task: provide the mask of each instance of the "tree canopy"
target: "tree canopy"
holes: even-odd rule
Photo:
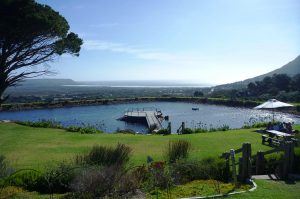
[[[55,11],[49,6],[37,3],[33,0],[1,0],[0,3],[0,93],[1,99],[0,103],[5,100],[3,93],[8,87],[16,85],[21,81],[27,78],[31,78],[49,73],[48,67],[32,67],[51,61],[58,56],[67,53],[73,55],[78,56],[83,42],[75,33],[69,31],[70,28],[65,18]]]
[[[261,100],[265,100],[273,98],[280,100],[294,102],[300,102],[300,74],[297,74],[291,77],[285,74],[275,74],[272,76],[268,76],[264,77],[261,81],[257,81],[249,83],[246,88],[236,89],[231,89],[217,90],[211,93],[208,97],[221,97],[234,99],[238,98],[239,99]]]

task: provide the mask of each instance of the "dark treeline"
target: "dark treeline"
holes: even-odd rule
[[[272,76],[267,76],[262,80],[249,83],[246,88],[242,89],[222,90],[218,90],[211,93],[209,97],[222,97],[234,99],[238,98],[238,99],[265,100],[272,98],[275,98],[279,100],[285,101],[296,102],[300,102],[300,74],[294,75],[296,76],[291,77],[285,74],[275,74]]]

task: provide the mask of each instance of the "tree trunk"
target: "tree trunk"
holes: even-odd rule
[[[0,67],[0,105],[5,101],[7,100],[8,96],[4,96],[4,93],[5,91],[8,87],[9,86],[6,80],[7,80],[7,74],[5,74],[4,69],[4,67],[6,66],[2,65]]]

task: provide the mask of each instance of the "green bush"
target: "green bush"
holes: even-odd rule
[[[159,161],[157,162],[151,162],[151,163],[148,167],[148,178],[146,182],[145,183],[145,189],[150,193],[156,190],[158,189],[156,188],[163,189],[171,189],[169,188],[173,186],[173,180],[168,168],[165,162]]]
[[[283,174],[282,173],[282,165],[283,157],[284,153],[282,152],[277,152],[279,153],[274,153],[266,155],[265,156],[265,162],[267,173],[277,173],[279,175]]]
[[[138,189],[142,187],[142,183],[144,182],[147,171],[145,166],[137,167],[133,169],[127,169],[123,168],[118,165],[111,165],[113,166],[97,167],[88,167],[82,170],[74,179],[71,184],[72,193],[66,195],[64,198],[127,198],[131,198],[130,194],[135,192]]]
[[[95,127],[91,125],[75,126],[64,127],[58,122],[51,120],[40,120],[35,122],[29,121],[18,121],[15,123],[22,125],[39,128],[55,128],[64,129],[69,132],[78,132],[82,134],[89,134],[104,133]]]
[[[184,128],[182,132],[182,134],[193,134],[194,132],[192,129],[188,128]]]
[[[184,159],[188,157],[191,146],[190,142],[189,142],[185,140],[178,140],[176,141],[169,141],[169,144],[165,155],[166,155],[167,160],[169,163],[173,163],[181,159]]]
[[[160,129],[156,134],[164,135],[168,135],[172,133],[171,132],[170,133],[168,129]]]
[[[228,182],[229,178],[231,175],[229,169],[226,165],[226,161],[224,159],[216,158],[205,158],[205,159],[198,161],[179,161],[173,164],[171,164],[172,175],[176,182],[177,183],[184,183],[189,182],[195,180],[203,180],[212,179],[221,181],[226,182]]]
[[[29,121],[18,121],[15,123],[22,125],[33,127],[40,128],[62,128],[62,125],[58,122],[51,120],[41,120],[33,122]]]
[[[118,165],[123,166],[128,162],[131,154],[131,148],[123,144],[118,144],[115,148],[111,147],[97,145],[92,148],[91,151],[83,155],[78,155],[76,158],[76,163],[81,164],[95,165],[106,166]]]
[[[69,126],[64,128],[66,131],[71,132],[78,132],[82,134],[92,134],[103,133],[103,132],[99,130],[95,127],[91,125],[85,125],[83,126]]]
[[[130,129],[123,129],[125,130],[121,129],[118,128],[116,132],[114,133],[126,134],[130,134],[135,135],[136,133],[134,130]]]
[[[294,150],[295,156],[295,172],[299,174],[300,172],[300,147],[295,147],[295,152]]]
[[[65,193],[70,191],[70,183],[73,179],[75,175],[75,171],[74,166],[65,163],[61,163],[56,166],[51,168],[46,169],[44,172],[40,172],[32,170],[21,170],[8,178],[7,181],[7,185],[21,187],[27,190],[32,191],[36,191],[40,193]]]
[[[182,133],[184,134],[201,133],[215,132],[218,131],[226,131],[230,130],[230,127],[229,126],[224,124],[221,126],[217,127],[213,127],[212,125],[209,127],[208,128],[205,124],[201,124],[203,125],[200,125],[196,128],[194,130],[187,128],[186,128],[185,132]]]
[[[5,161],[5,156],[1,155],[0,156],[0,180],[10,175],[13,171],[14,170],[10,167],[9,166],[6,160]]]
[[[69,126],[65,128],[67,130],[65,131],[72,132],[79,132],[81,128],[82,127],[74,126]]]
[[[15,173],[6,179],[6,186],[12,186],[21,187],[27,190],[38,191],[42,191],[36,186],[42,186],[37,183],[42,181],[41,180],[42,176],[41,173],[33,170],[27,169],[29,170],[20,170]],[[46,188],[41,189],[44,191]]]
[[[230,127],[229,126],[224,124],[225,125],[223,125],[219,127],[210,127],[208,130],[208,132],[225,131],[231,130],[230,129]]]

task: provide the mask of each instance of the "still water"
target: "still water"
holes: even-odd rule
[[[145,133],[148,131],[146,125],[127,123],[116,119],[120,118],[126,110],[134,108],[154,107],[160,109],[164,115],[168,115],[172,126],[172,132],[176,132],[182,122],[186,122],[186,126],[191,128],[204,127],[219,127],[223,125],[227,125],[231,128],[239,128],[249,121],[265,119],[271,120],[272,116],[272,112],[259,110],[212,105],[188,103],[184,102],[151,102],[147,103],[136,103],[126,104],[106,105],[57,108],[53,109],[31,110],[12,112],[0,112],[0,120],[38,121],[42,119],[58,121],[64,126],[88,124],[93,125],[106,132],[114,132],[118,129],[131,129],[137,132]],[[300,125],[300,118],[290,114],[276,113],[275,118],[281,121],[293,122]],[[193,106],[199,108],[199,111],[192,110]],[[163,126],[167,126],[167,122],[163,121]]]

